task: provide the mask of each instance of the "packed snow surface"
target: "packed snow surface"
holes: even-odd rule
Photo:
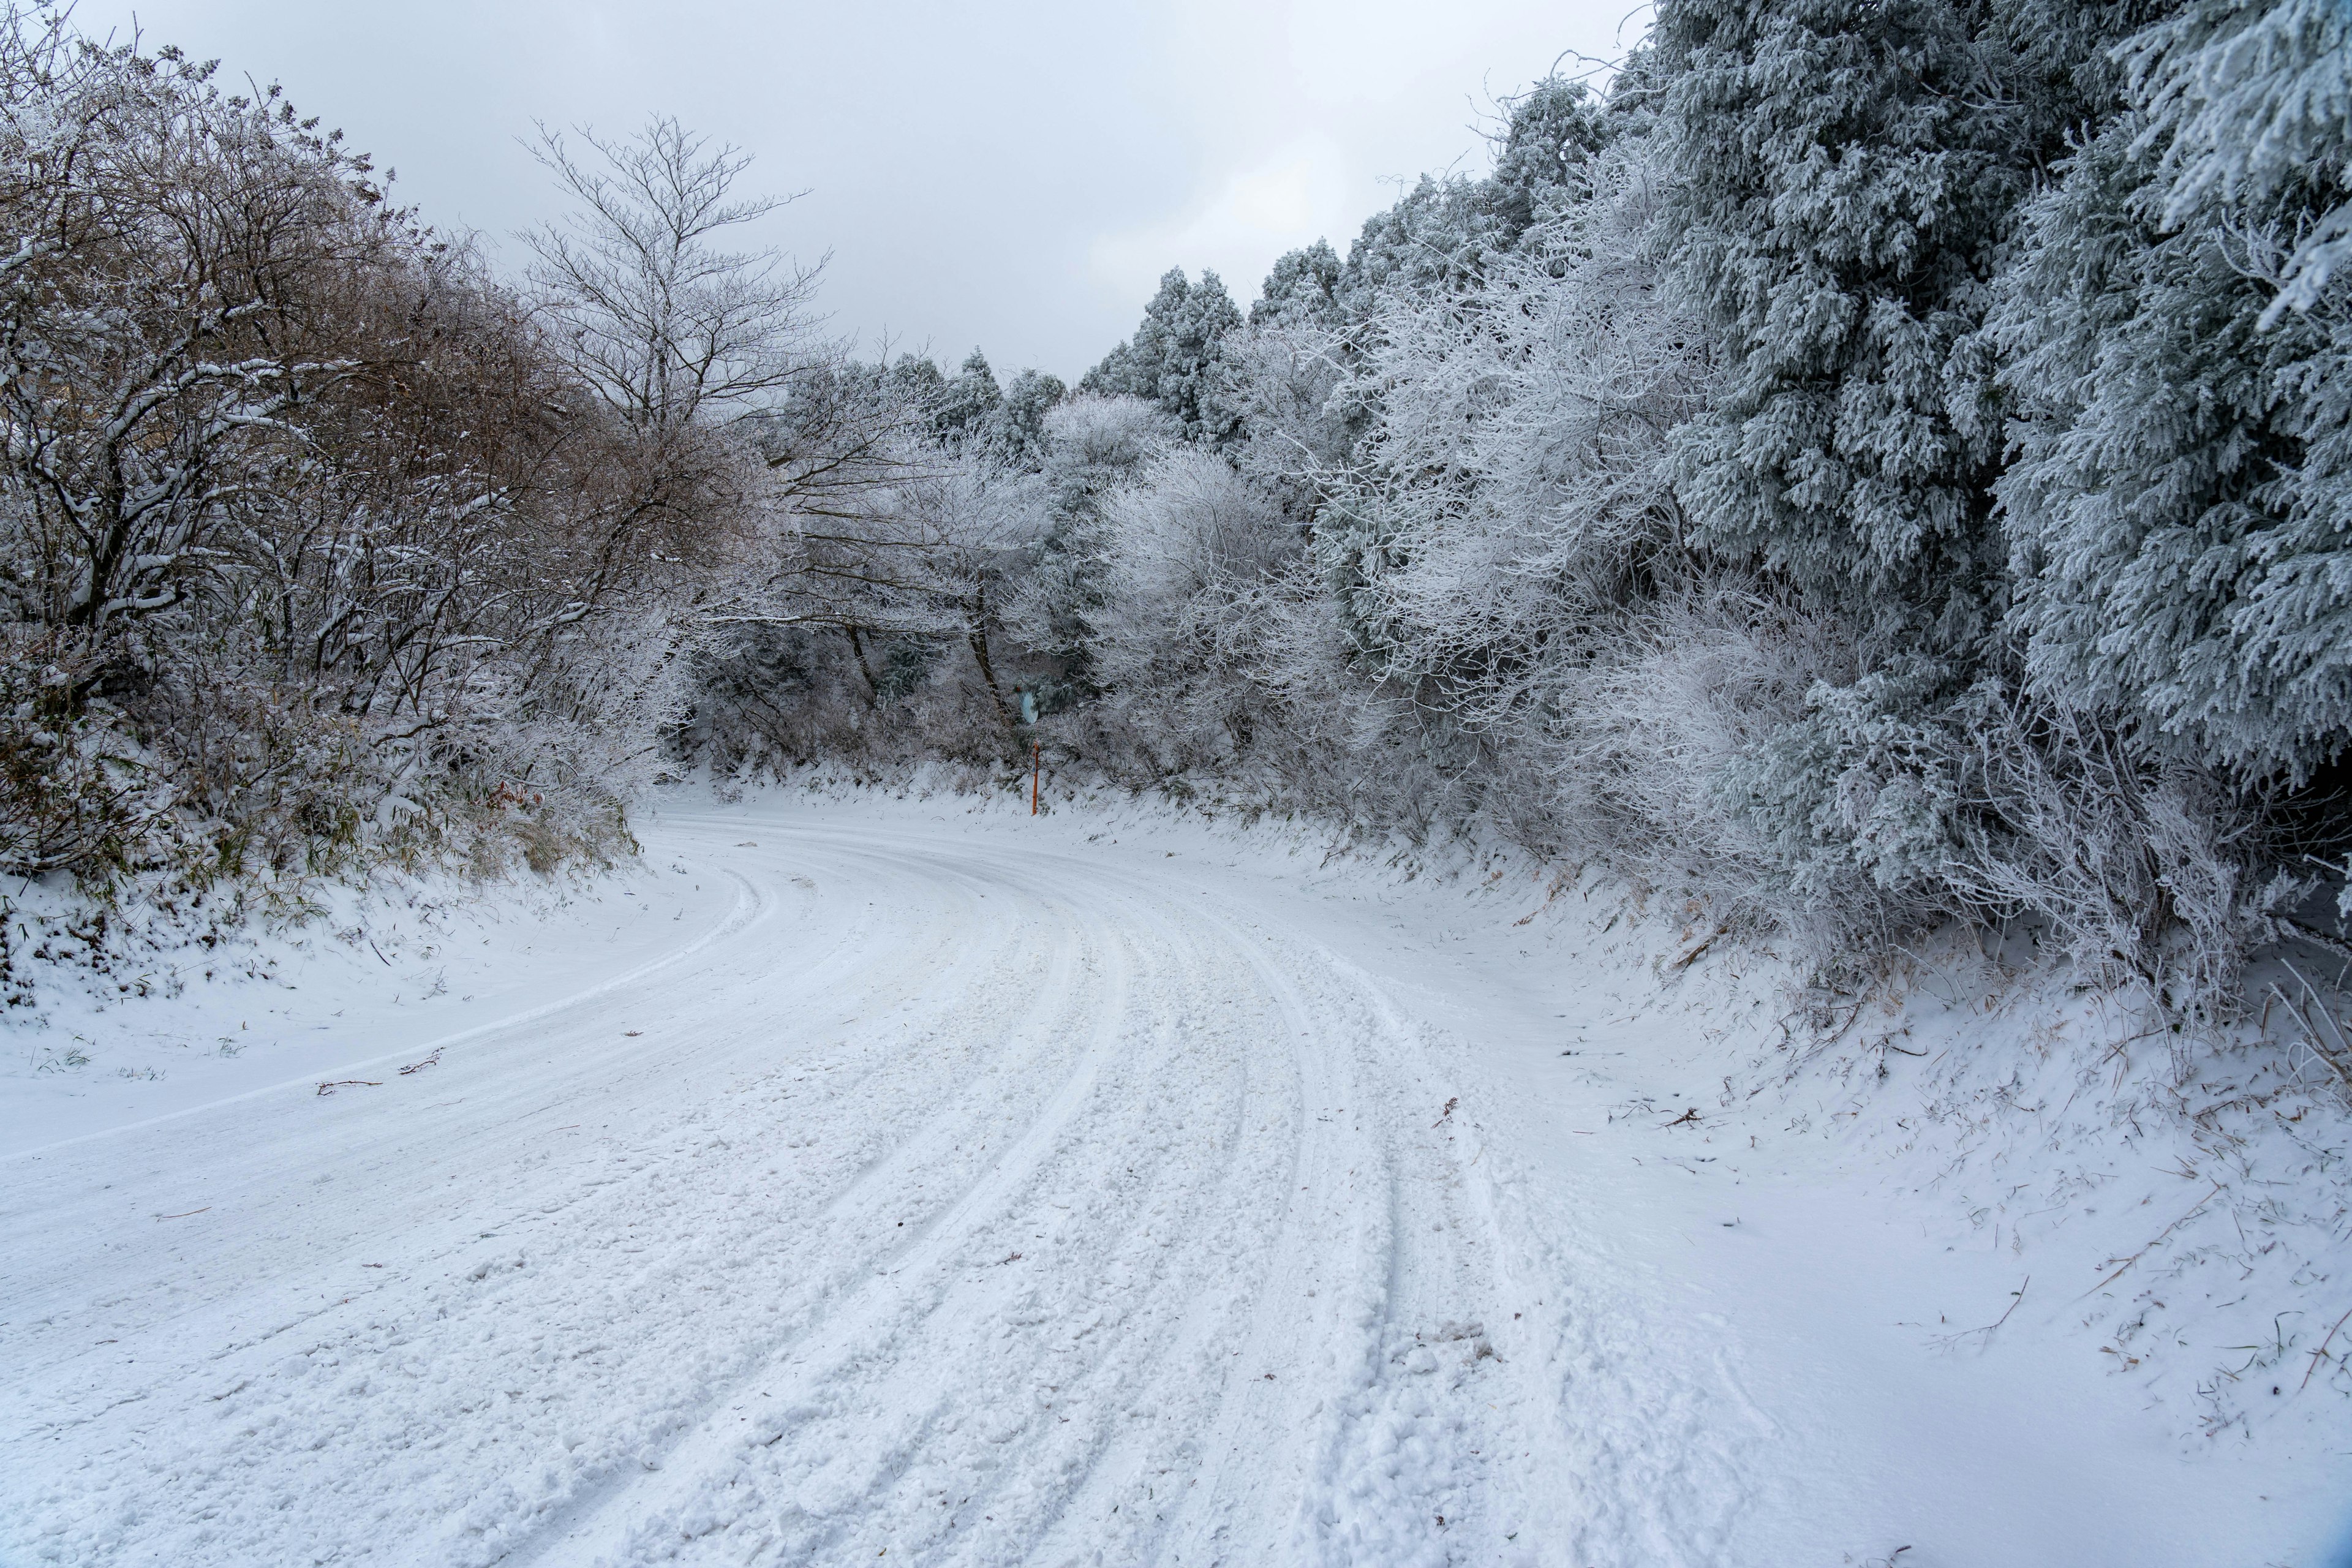
[[[536,919],[447,926],[441,948],[331,943],[271,981],[223,982],[67,1024],[87,1062],[58,1070],[58,1038],[34,1042],[0,1121],[0,1564],[982,1563],[1798,1565],[2004,1568],[2341,1563],[2352,1509],[2352,1435],[2326,1379],[2210,1438],[2110,1355],[2059,1260],[1855,1173],[1861,1152],[1707,1076],[1754,1041],[1765,980],[1620,955],[1596,915],[1549,909],[1525,871],[1408,881],[1376,864],[1327,862],[1312,839],[1072,809],[1034,820],[943,802],[810,799],[673,806],[644,832],[646,871]],[[2178,1180],[2116,1234],[2197,1197]]]

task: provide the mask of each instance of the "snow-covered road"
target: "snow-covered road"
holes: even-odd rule
[[[323,1097],[305,1079],[11,1159],[0,1222],[6,1423],[0,1563],[104,1564],[1074,1563],[1765,1563],[1799,1539],[1893,1550],[1823,1518],[1787,1446],[1811,1438],[1744,1394],[1738,1337],[1709,1313],[1684,1311],[1574,1204],[1544,1203],[1471,1121],[1495,1096],[1388,977],[1314,939],[1244,878],[1191,879],[1083,845],[772,810],[671,815],[647,842],[676,911],[670,950],[509,1023],[454,1038],[428,1071],[429,1034],[334,1073],[363,1082]]]

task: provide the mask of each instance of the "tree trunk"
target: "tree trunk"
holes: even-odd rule
[[[967,638],[978,668],[1001,721],[1009,734],[1016,732],[1016,725],[995,676],[988,646],[983,584],[975,588],[967,620]]]
[[[869,707],[878,707],[879,688],[868,660],[859,627],[853,622],[845,627],[847,637],[856,657],[858,667],[867,685]]]

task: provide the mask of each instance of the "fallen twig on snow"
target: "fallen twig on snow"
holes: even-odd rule
[[[1693,963],[1701,956],[1720,938],[1729,931],[1728,925],[1720,925],[1670,961],[1665,966],[1669,971],[1685,969]]]
[[[2311,1353],[2312,1364],[2308,1367],[2305,1377],[2298,1385],[2298,1394],[2306,1386],[2320,1362],[2326,1359],[2326,1352],[2336,1332],[2342,1329],[2347,1321],[2352,1321],[2352,1309],[2347,1309],[2347,1312],[2340,1318],[2324,1339],[2320,1346]]]
[[[2115,1272],[2084,1293],[2085,1297],[2110,1285],[2157,1245],[2202,1210],[2222,1189],[2222,1184],[2217,1181],[2210,1191],[2194,1206],[2167,1227],[2137,1252],[2124,1259]]]
[[[2022,1300],[2032,1279],[2029,1274],[2011,1296],[2010,1305],[2000,1317],[1991,1323],[1974,1329],[1937,1337],[1933,1342],[1940,1348],[1952,1348],[1967,1338],[1980,1334],[1988,1338],[2007,1321]]]
[[[317,1093],[320,1096],[330,1095],[336,1089],[342,1087],[381,1087],[381,1080],[353,1080],[321,1081],[318,1086]]]

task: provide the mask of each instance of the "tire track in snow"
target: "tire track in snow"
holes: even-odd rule
[[[779,1395],[762,1388],[760,1396],[789,1409],[808,1385],[834,1375],[888,1321],[916,1308],[915,1293],[955,1248],[970,1244],[972,1231],[1043,1159],[1059,1131],[1081,1108],[1124,1019],[1124,975],[1114,948],[1108,1009],[1094,1029],[1094,1038],[1040,1114],[1005,1152],[938,1214],[891,1252],[854,1266],[872,1277],[775,1353],[782,1365],[761,1366],[705,1404],[709,1407],[740,1395],[751,1383],[780,1383],[792,1392]],[[627,1557],[628,1540],[665,1528],[682,1504],[657,1495],[678,1489],[644,1482],[598,1497],[577,1523],[556,1521],[541,1545],[511,1560],[534,1564],[554,1557],[581,1563]],[[662,1465],[695,1475],[726,1464],[741,1439],[733,1429],[713,1427],[706,1420],[666,1456]],[[822,1219],[864,1197],[907,1166],[906,1150],[923,1146],[918,1139],[849,1188]],[[1045,985],[1052,1000],[1037,1009],[1041,1015],[1059,1012],[1073,992],[1066,953]],[[755,1430],[791,1424],[765,1411],[742,1422]]]
[[[63,1343],[2,1385],[55,1418],[46,1436],[8,1443],[0,1515],[42,1521],[45,1559],[211,1568],[312,1558],[383,1563],[1409,1563],[1570,1562],[1570,1537],[1606,1546],[1605,1524],[1651,1517],[1612,1490],[1670,1485],[1657,1442],[1558,1410],[1569,1318],[1501,1324],[1584,1262],[1565,1242],[1530,1254],[1525,1229],[1438,1110],[1445,1069],[1372,977],[1159,878],[938,834],[760,825],[764,850],[735,854],[744,818],[722,813],[665,825],[663,843],[741,869],[768,912],[656,973],[620,978],[446,1064],[470,1102],[449,1121],[411,1099],[292,1107],[257,1099],[121,1138],[138,1162],[215,1160],[252,1203],[175,1237],[214,1271],[192,1289],[168,1260],[89,1248],[30,1272],[21,1297],[65,1324],[105,1320],[140,1362],[102,1367]],[[1666,1518],[1649,1562],[1691,1563],[1708,1521]],[[95,1145],[42,1177],[53,1195],[102,1169]],[[1438,1333],[1483,1318],[1505,1360]],[[421,1213],[366,1243],[373,1204]],[[1567,1466],[1596,1497],[1546,1508]],[[375,1190],[295,1199],[331,1173]],[[619,1016],[651,1021],[647,1042],[619,1045]],[[388,1267],[352,1286],[354,1246]],[[41,1228],[26,1216],[5,1255],[18,1258]]]
[[[1286,1533],[1301,1482],[1296,1465],[1250,1436],[1296,1429],[1324,1398],[1306,1371],[1317,1360],[1376,1367],[1391,1331],[1383,1307],[1396,1297],[1390,1277],[1402,1271],[1390,1208],[1396,1192],[1379,1141],[1356,1137],[1351,1158],[1335,1142],[1328,1156],[1308,1155],[1294,1129],[1332,1126],[1335,1120],[1292,1118],[1294,1132],[1280,1175],[1261,1172],[1246,1194],[1261,1209],[1268,1199],[1280,1206],[1277,1230],[1286,1233],[1272,1258],[1255,1266],[1240,1352],[1223,1352],[1251,1369],[1268,1362],[1283,1370],[1273,1379],[1220,1370],[1215,1398],[1179,1447],[1195,1476],[1177,1504],[1174,1525],[1122,1533],[1117,1526],[1117,1503],[1101,1507],[1141,1451],[1169,1447],[1167,1431],[1151,1442],[1093,1447],[1060,1489],[1061,1500],[1040,1514],[1042,1536],[997,1531],[994,1540],[959,1550],[943,1541],[892,1539],[891,1551],[935,1561],[1060,1560],[1069,1549],[1106,1561],[1215,1561],[1239,1547],[1241,1560]],[[1342,1009],[1339,1028],[1317,1020],[1292,984],[1257,954],[1255,944],[1224,921],[1215,926],[1218,952],[1200,969],[1246,969],[1279,1006],[1279,1022],[1268,1034],[1284,1044],[1295,1069],[1313,1058],[1312,1093],[1292,1087],[1289,1098],[1336,1109],[1341,1098],[1358,1103],[1354,1079],[1335,1097],[1328,1063],[1345,1060],[1344,1038],[1368,1026],[1395,1033],[1394,1016],[1375,1017],[1362,1002]],[[740,1539],[741,1495],[723,1503],[712,1494],[789,1491],[779,1476],[762,1489],[736,1480],[681,1487],[679,1494],[702,1499],[674,1507],[638,1534],[625,1560],[755,1560],[777,1542]],[[1300,1215],[1326,1208],[1360,1232],[1359,1257],[1335,1271],[1372,1280],[1370,1310],[1356,1323],[1326,1325],[1362,1342],[1310,1355],[1295,1329],[1316,1316],[1305,1305],[1331,1282],[1329,1234],[1305,1240]],[[1165,1363],[1184,1366],[1226,1314],[1187,1312],[1171,1349],[1147,1354],[1147,1373]],[[836,1531],[793,1536],[780,1561],[821,1560],[847,1546]],[[870,1489],[854,1489],[825,1510],[833,1516],[911,1511]],[[1399,1526],[1433,1524],[1416,1496],[1394,1500]],[[1334,1186],[1349,1177],[1382,1194],[1375,1205]],[[1311,1166],[1307,1202],[1297,1202],[1296,1176]],[[975,1512],[988,1506],[984,1497],[956,1499]],[[1057,866],[1059,886],[1082,873]],[[1149,923],[1134,910],[1121,910],[1129,923]],[[1317,1041],[1313,1053],[1299,1050],[1301,1038]],[[1387,1133],[1394,1118],[1371,1119]],[[1228,1279],[1216,1286],[1238,1291],[1240,1282]]]
[[[248,1342],[257,1346],[285,1332],[289,1329],[299,1329],[301,1323],[317,1315],[317,1310],[307,1309],[289,1314],[283,1314],[278,1308],[265,1307],[265,1317],[278,1321],[279,1326],[266,1330],[259,1342]],[[436,1247],[431,1255],[424,1258],[411,1258],[409,1261],[413,1271],[428,1271],[432,1263],[450,1251],[484,1251],[478,1244],[467,1240],[446,1248]],[[68,1366],[58,1369],[65,1374],[63,1378],[64,1388],[60,1391],[68,1400],[80,1392],[80,1385],[83,1381],[80,1369]],[[542,1097],[543,1091],[534,1090],[528,1085],[519,1087],[510,1086],[505,1097],[518,1106],[530,1104]],[[227,1352],[211,1351],[193,1358],[190,1363],[182,1369],[184,1373],[201,1376],[207,1359],[235,1352],[236,1346],[233,1342]],[[975,961],[983,966],[989,962],[990,953],[985,944],[974,944],[967,942],[966,948],[976,954]],[[396,1103],[388,1101],[380,1107],[361,1107],[379,1117],[396,1114]],[[549,1184],[562,1193],[569,1184],[577,1181],[577,1177],[559,1174]],[[480,1195],[469,1194],[465,1205],[473,1213],[479,1214]],[[441,1306],[432,1309],[435,1316],[446,1320],[453,1305],[446,1301]],[[386,1443],[405,1446],[404,1436],[399,1432],[386,1433]],[[423,1560],[438,1562],[461,1560],[462,1553],[446,1557],[427,1553]],[[488,1173],[478,1169],[468,1175],[468,1187],[473,1185]],[[154,1561],[177,1561],[172,1552],[157,1552]],[[479,1184],[489,1188],[494,1194],[501,1193],[497,1183],[494,1179]],[[299,1294],[302,1292],[272,1289],[268,1295]],[[527,1499],[520,1500],[526,1505],[520,1510],[527,1514],[530,1510]],[[371,1252],[379,1257],[385,1254],[371,1245]],[[319,1149],[318,1153],[322,1156],[331,1157],[331,1152]],[[153,1347],[150,1346],[147,1356],[152,1365]],[[270,1446],[266,1438],[259,1447],[265,1450]],[[185,1447],[175,1442],[166,1444],[167,1447]],[[194,1400],[196,1408],[202,1409],[202,1400]],[[931,878],[936,879],[937,868],[930,868]],[[258,1273],[271,1271],[265,1268],[254,1270]],[[499,1221],[492,1223],[492,1229],[499,1228]],[[887,977],[893,984],[897,984],[897,977]],[[314,1147],[319,1135],[313,1133],[312,1141]],[[641,1166],[646,1163],[643,1159],[635,1163]],[[476,1282],[479,1283],[479,1276],[472,1276]],[[135,1445],[140,1440],[133,1435],[132,1440]],[[505,1205],[501,1205],[499,1212],[505,1213]],[[282,1254],[277,1260],[282,1264]],[[468,1510],[450,1510],[454,1512],[464,1512]],[[213,1387],[216,1388],[221,1385],[215,1383]],[[379,1295],[388,1293],[378,1290]],[[305,1104],[306,1110],[311,1108]],[[827,966],[821,964],[820,970]],[[470,1237],[470,1226],[467,1232]],[[327,1310],[333,1310],[331,1305]],[[496,1251],[495,1247],[487,1250]]]
[[[228,1106],[263,1097],[310,1090],[316,1081],[346,1074],[356,1075],[403,1060],[513,1034],[553,1021],[632,986],[638,986],[688,961],[708,949],[764,921],[773,911],[774,902],[738,872],[720,870],[739,886],[738,899],[727,915],[678,947],[575,994],[488,1022],[403,1046],[396,1050],[353,1059],[220,1100],[182,1108],[165,1115],[20,1151],[12,1160],[38,1156],[95,1140],[111,1140],[153,1126],[216,1112]]]
[[[637,1546],[628,1553],[628,1560],[638,1560],[659,1550],[664,1531],[674,1531],[680,1541],[697,1541],[710,1537],[726,1523],[724,1507],[700,1506],[689,1501],[669,1509],[660,1519],[640,1527]],[[799,1561],[836,1542],[831,1539],[837,1531],[819,1528],[813,1534],[805,1533],[795,1541],[791,1560]],[[1084,1151],[1065,1147],[1055,1152],[1066,1164],[1075,1158],[1081,1163],[1098,1163],[1109,1157],[1112,1152],[1098,1150]],[[1171,1039],[1170,1031],[1163,1027],[1156,1032],[1164,1065],[1177,1065],[1183,1052],[1166,1048],[1178,1043]],[[705,1480],[699,1485],[689,1483],[678,1489],[684,1495],[723,1493],[730,1489],[730,1483]],[[958,1293],[958,1282],[943,1279],[926,1305],[934,1311],[945,1298]],[[986,1510],[990,1506],[985,1496],[974,1498],[967,1494],[962,1500],[971,1502],[971,1511],[982,1522],[990,1522]],[[856,1513],[868,1512],[868,1507],[875,1500],[859,1496],[860,1508],[833,1511]],[[1014,1163],[1034,1171],[1040,1163],[1024,1159]],[[1010,1540],[1001,1540],[999,1547],[1017,1549],[1017,1543]],[[869,1321],[860,1314],[854,1320],[861,1324]],[[1142,1357],[1147,1366],[1153,1363],[1149,1354]],[[1175,934],[1163,930],[1160,934],[1172,939]],[[779,1401],[788,1409],[792,1408],[792,1401]],[[1171,943],[1176,949],[1183,946],[1180,939]],[[1040,1521],[1049,1527],[1052,1521],[1048,1517]],[[984,1261],[981,1266],[983,1272],[991,1266]],[[731,1550],[726,1554],[731,1558],[738,1554]],[[1162,956],[1170,944],[1162,943]],[[910,1314],[919,1318],[920,1312]],[[1192,967],[1200,968],[1197,961]],[[1048,1205],[1056,1208],[1064,1205]]]

